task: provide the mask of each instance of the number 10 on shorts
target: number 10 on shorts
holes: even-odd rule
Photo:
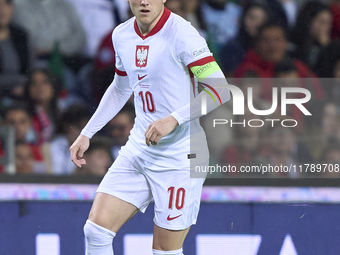
[[[175,205],[176,209],[178,210],[182,209],[184,205],[185,194],[185,190],[186,189],[182,188],[177,189],[177,193],[174,186],[168,188],[169,198],[169,206],[168,208],[172,210],[173,209],[173,205],[174,199],[173,199],[176,192]]]

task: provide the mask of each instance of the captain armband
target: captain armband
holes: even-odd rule
[[[221,70],[216,61],[214,61],[198,66],[194,66],[190,67],[190,69],[192,72],[197,78],[199,82],[201,82],[208,77],[213,74]]]

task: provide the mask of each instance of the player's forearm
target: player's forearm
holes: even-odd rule
[[[90,138],[97,132],[103,128],[123,107],[131,95],[132,91],[128,85],[128,76],[122,76],[116,75],[115,79],[106,91],[96,111],[91,118],[85,127],[82,131],[81,134],[86,136]]]
[[[179,125],[180,125],[186,122],[193,120],[202,116],[212,111],[221,105],[230,100],[230,92],[226,86],[228,84],[222,72],[223,71],[217,71],[201,81],[202,84],[205,84],[202,89],[203,91],[188,104],[172,113],[170,114],[178,121]],[[201,111],[203,107],[206,112]],[[206,101],[206,108],[204,105]],[[209,92],[210,94],[206,93]]]

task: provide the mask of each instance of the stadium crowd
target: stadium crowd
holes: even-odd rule
[[[280,115],[280,107],[270,116],[256,116],[245,107],[245,115],[235,116],[232,112],[232,103],[227,103],[200,120],[206,131],[211,157],[211,162],[235,166],[269,164],[273,165],[328,164],[340,164],[340,0],[327,1],[285,0],[167,0],[166,7],[190,22],[207,41],[209,46],[230,84],[238,85],[246,96],[247,87],[253,87],[252,101],[256,109],[269,109],[272,104],[272,87],[306,87],[312,94],[311,100],[305,105],[313,116],[305,116],[296,106],[290,105],[287,110],[287,116]],[[125,144],[134,122],[134,110],[132,97],[118,115],[108,123],[104,129],[91,140],[91,146],[85,155],[87,165],[78,170],[70,159],[69,148],[96,109],[101,97],[113,79],[115,67],[115,54],[110,37],[114,28],[132,16],[126,0],[0,0],[0,96],[1,126],[13,126],[15,130],[15,161],[17,173],[53,174],[58,175],[85,174],[103,175],[116,157],[121,146]],[[299,124],[294,128],[285,128],[280,125],[258,128],[247,125],[225,125],[212,128],[212,120],[217,116],[240,122],[255,119],[295,119]],[[275,173],[268,176],[293,178],[310,176],[340,178],[339,171],[319,173],[304,171],[295,174]],[[1,137],[0,157],[6,157],[4,145],[6,137]],[[240,174],[221,174],[238,178]],[[1,165],[0,172],[5,173],[5,166]],[[302,95],[293,94],[295,99]]]

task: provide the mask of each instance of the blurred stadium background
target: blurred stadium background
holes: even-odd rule
[[[244,121],[233,115],[231,101],[200,120],[207,133],[212,165],[249,166],[267,165],[278,166],[302,165],[304,170],[290,173],[254,174],[237,174],[219,173],[209,174],[202,195],[202,204],[197,225],[193,226],[184,245],[186,255],[298,255],[340,255],[340,190],[339,186],[340,140],[340,1],[278,0],[168,0],[166,6],[192,23],[206,39],[213,53],[231,84],[237,84],[244,92],[249,87],[253,87],[253,101],[256,109],[268,109],[272,103],[271,87],[295,86],[307,88],[313,94],[306,106],[313,116],[305,116],[297,109],[291,106],[285,119],[294,119],[299,123],[295,128],[269,127],[259,128],[220,126],[215,129],[208,128],[214,117],[219,116],[236,121]],[[53,255],[84,254],[84,236],[82,232],[98,183],[118,154],[119,149],[126,141],[133,124],[134,114],[132,99],[122,110],[92,141],[91,149],[86,154],[87,166],[78,170],[70,160],[68,149],[96,108],[103,93],[113,79],[115,62],[111,39],[111,33],[115,26],[131,17],[126,0],[0,0],[0,255]],[[124,226],[114,240],[115,255],[151,255],[153,204],[143,216],[140,212]],[[321,171],[306,168],[304,164],[327,164],[332,170]],[[243,119],[264,119],[246,111]],[[279,109],[269,117],[282,120]],[[266,80],[276,78],[271,83]]]

